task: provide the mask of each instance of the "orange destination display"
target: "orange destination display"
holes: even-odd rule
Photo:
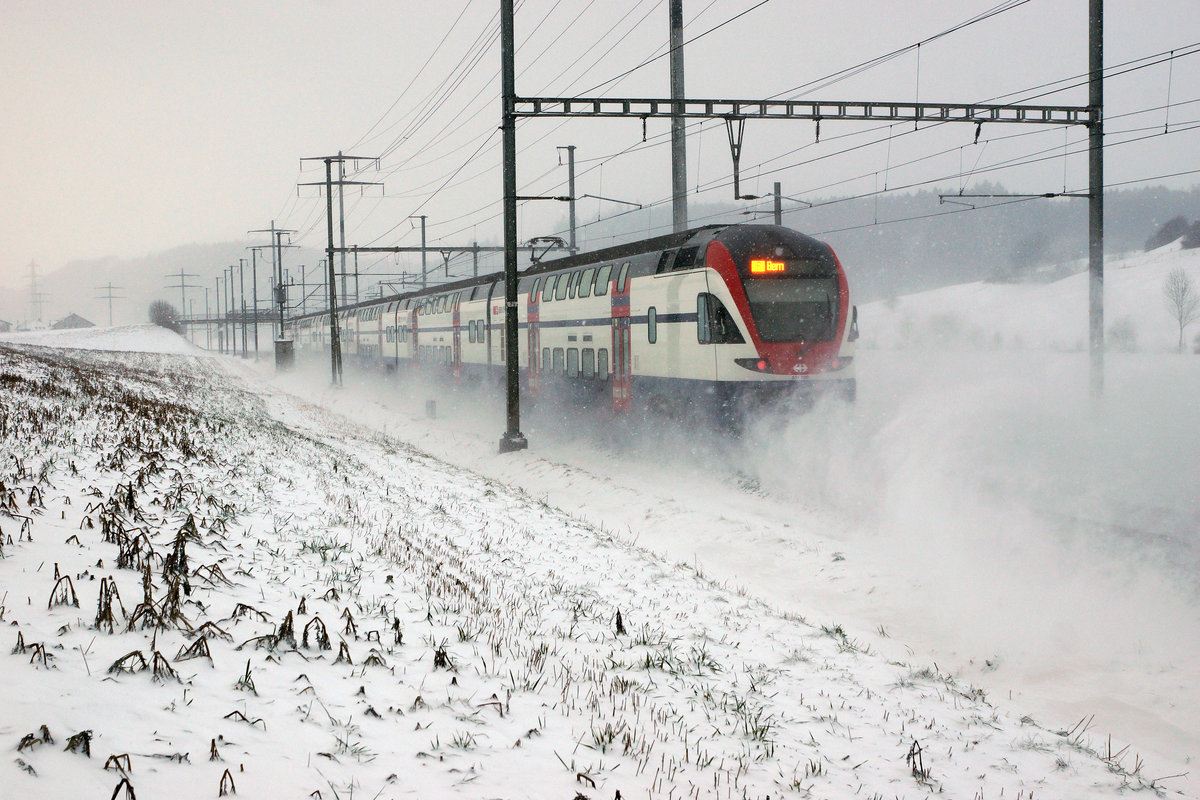
[[[785,268],[784,262],[764,259],[752,259],[750,262],[750,270],[751,274],[757,274],[780,273],[784,272]]]

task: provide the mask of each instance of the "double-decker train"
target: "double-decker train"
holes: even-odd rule
[[[829,245],[785,227],[752,224],[708,226],[536,264],[519,273],[518,289],[519,368],[523,395],[532,400],[553,395],[622,412],[640,407],[678,409],[697,407],[727,417],[790,392],[809,394],[831,391],[850,401],[855,397],[854,343],[857,338],[857,314],[842,266]],[[454,381],[503,380],[505,371],[503,273],[497,273],[343,307],[337,313],[344,362],[400,375],[417,374]],[[330,352],[330,319],[324,311],[291,319],[291,334],[300,356]]]

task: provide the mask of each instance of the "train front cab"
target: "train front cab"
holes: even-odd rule
[[[733,337],[746,340],[724,349],[729,357],[717,359],[716,391],[723,405],[734,407],[772,403],[789,396],[800,396],[810,400],[828,393],[852,402],[856,395],[854,342],[857,338],[856,310],[850,303],[850,293],[844,270],[830,246],[788,228],[760,225],[732,226],[719,234],[708,246],[706,263],[720,278],[721,287],[742,325]],[[726,338],[731,328],[719,309],[712,309],[709,317],[714,339]]]

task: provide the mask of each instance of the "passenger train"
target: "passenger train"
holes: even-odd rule
[[[729,418],[793,392],[811,395],[830,391],[852,402],[856,392],[854,343],[857,338],[857,313],[842,265],[828,245],[788,228],[755,224],[714,225],[534,264],[518,274],[519,365],[523,397],[534,401],[551,395],[624,413],[636,408],[697,409]],[[344,362],[397,375],[416,374],[461,382],[505,379],[503,273],[496,273],[344,307],[337,312]],[[298,316],[288,323],[300,357],[330,353],[329,313]]]

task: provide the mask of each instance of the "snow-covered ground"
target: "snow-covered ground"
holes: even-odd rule
[[[396,385],[351,372],[342,390],[328,389],[326,364],[271,381],[430,452],[532,494],[599,524],[627,532],[643,546],[746,589],[786,610],[836,620],[894,658],[922,657],[1053,725],[1068,727],[1087,717],[1098,737],[1131,745],[1167,773],[1189,770],[1200,747],[1200,481],[1200,357],[1176,354],[1177,330],[1162,297],[1166,273],[1180,266],[1200,285],[1200,252],[1173,247],[1109,262],[1106,272],[1106,324],[1132,333],[1134,352],[1109,352],[1103,401],[1089,398],[1086,273],[1045,285],[968,284],[863,306],[859,402],[853,411],[836,406],[763,420],[740,442],[704,436],[687,426],[655,421],[614,434],[552,410],[526,410],[522,428],[532,442],[531,453],[499,457],[494,449],[505,419],[499,400]],[[437,419],[425,417],[425,400],[437,396]],[[1187,330],[1189,346],[1200,324]]]
[[[211,796],[226,768],[243,796],[375,796],[552,797],[806,797],[1107,797],[1189,769],[1200,748],[1200,499],[1200,358],[1167,353],[1176,336],[1161,301],[1161,273],[1178,263],[1200,276],[1191,254],[1157,254],[1108,273],[1109,309],[1129,307],[1142,352],[1109,356],[1105,399],[1088,400],[1086,353],[1075,352],[1071,337],[1086,329],[1086,284],[1077,277],[1044,287],[957,287],[864,308],[859,404],[763,418],[738,442],[659,420],[613,432],[545,408],[526,413],[530,452],[498,456],[502,407],[477,393],[439,394],[436,418],[425,416],[427,392],[348,372],[346,389],[330,391],[322,364],[277,377],[264,362],[0,349],[0,371],[49,383],[4,382],[4,474],[19,518],[4,518],[3,619],[27,651],[0,658],[4,685],[26,688],[0,699],[0,738],[32,741],[7,762],[3,785],[33,797],[109,793],[122,776],[100,769],[109,754],[127,753],[140,797]],[[211,659],[178,660],[191,639],[176,625],[111,634],[95,630],[98,583],[113,575],[129,615],[143,593],[141,573],[115,567],[118,547],[80,519],[114,513],[130,539],[145,527],[154,545],[151,596],[160,604],[178,578],[161,562],[190,510],[199,532],[187,547],[193,593],[180,608],[192,627],[210,620],[234,640],[210,633]],[[332,638],[329,652],[278,635],[289,610],[297,632],[320,615]],[[946,328],[938,316],[968,321],[982,331],[948,341],[886,333]],[[81,608],[52,604],[54,569],[75,578]],[[32,519],[33,542],[19,534],[33,485],[44,480],[46,509]],[[137,649],[151,664],[145,674],[104,675],[114,660]],[[123,391],[158,398],[134,414],[99,399]],[[92,761],[62,750],[67,735],[92,729]],[[1190,775],[1155,781],[1166,794],[1197,795]],[[185,682],[150,678],[158,651]],[[134,512],[121,505],[138,475]],[[44,722],[58,744],[36,743]],[[342,639],[352,663],[334,663]],[[45,642],[48,665],[28,648]]]
[[[122,352],[170,353],[193,355],[206,355],[205,351],[193,345],[183,338],[159,326],[147,323],[132,325],[59,330],[44,329],[0,334],[0,342],[21,343],[60,348]]]

